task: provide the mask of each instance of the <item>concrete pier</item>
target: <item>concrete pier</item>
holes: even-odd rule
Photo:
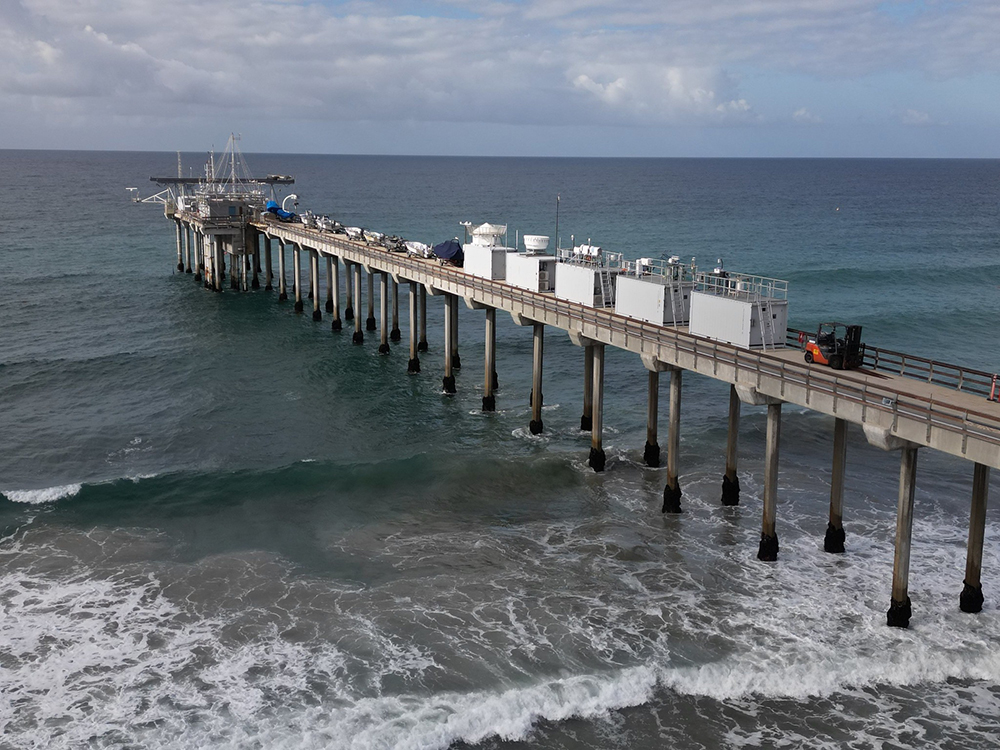
[[[340,293],[341,289],[340,266],[339,258],[330,256],[331,265],[328,268],[331,275],[330,287],[332,298],[332,320],[331,327],[333,331],[338,331],[342,330],[342,323],[340,313]],[[349,289],[350,283],[348,279],[347,285]]]
[[[352,264],[351,268],[353,279],[354,298],[360,308],[362,296],[361,297],[362,276],[363,268],[358,264]],[[354,317],[355,328],[352,340],[354,344],[363,344],[364,340],[364,334],[362,331],[362,323],[360,315]]]
[[[734,506],[739,504],[740,494],[740,485],[737,473],[738,447],[738,437],[741,408],[741,402],[735,385],[730,385],[728,422],[725,471],[722,484],[722,494],[721,503],[725,506]]]
[[[325,310],[328,314],[333,312],[334,306],[334,264],[337,260],[332,256],[325,256],[327,285],[326,292]]]
[[[175,225],[177,262],[176,269],[180,272],[184,271],[182,243],[182,222],[178,219],[174,220]]]
[[[456,393],[456,384],[454,374],[453,349],[451,344],[455,322],[457,307],[452,301],[453,295],[445,295],[444,342],[444,349],[445,354],[444,361],[445,372],[443,380],[443,388],[445,393],[450,394]]]
[[[200,282],[205,272],[205,260],[204,235],[195,229],[193,239],[194,243],[195,261],[193,264],[194,278],[194,282]]]
[[[484,395],[482,401],[482,411],[487,412],[493,412],[496,408],[495,396],[496,364],[496,308],[486,307],[484,374]]]
[[[452,365],[455,370],[461,369],[461,361],[459,353],[459,334],[458,330],[459,318],[459,297],[456,295],[450,295],[450,303],[452,307],[452,326],[450,339],[452,351]]]
[[[379,353],[385,355],[389,354],[391,350],[388,341],[388,292],[389,286],[387,273],[380,273],[380,340]]]
[[[288,300],[287,290],[285,256],[285,243],[279,239],[278,247],[279,253],[279,301]]]
[[[235,254],[233,254],[230,259],[229,266],[230,290],[239,290],[240,270],[241,270]],[[224,255],[226,252],[224,249],[223,251]]]
[[[669,397],[670,403],[667,455],[667,480],[663,493],[662,513],[680,513],[682,509],[680,502],[682,494],[679,483],[678,472],[680,436],[680,420],[682,381],[682,369],[670,369],[671,376]]]
[[[270,236],[265,235],[263,240],[264,246],[265,270],[265,291],[273,291],[273,286],[272,250],[271,240]]]
[[[659,385],[659,371],[651,368],[648,372],[647,395],[647,421],[646,440],[644,448],[644,461],[646,465],[654,468],[660,466],[660,447],[658,443],[658,407]]]
[[[260,288],[259,276],[260,270],[260,250],[259,246],[260,232],[254,230],[253,235],[251,260],[252,262],[252,275],[251,288],[256,290]]]
[[[542,412],[543,396],[542,386],[543,376],[544,342],[544,324],[535,322],[532,327],[533,335],[533,360],[531,400],[532,418],[529,424],[529,429],[532,434],[540,434],[543,430]],[[489,374],[492,376],[492,369]]]
[[[375,272],[371,270],[367,270],[367,307],[366,330],[370,332],[376,330],[377,326],[376,319],[374,313],[374,278]],[[360,306],[360,298],[359,300],[359,308]]]
[[[409,282],[409,359],[407,369],[408,373],[414,374],[420,372],[420,363],[418,353],[418,334],[417,325],[419,296],[416,282]]]
[[[917,447],[912,444],[906,444],[901,451],[899,488],[892,587],[890,607],[887,613],[887,625],[894,627],[907,628],[912,615],[910,599],[908,595],[908,575],[911,545],[916,472],[917,466]]]
[[[592,431],[593,399],[594,353],[593,344],[583,346],[584,352],[583,404],[583,410],[580,427],[581,431]]]
[[[184,249],[183,253],[184,259],[184,271],[188,274],[192,273],[191,260],[192,251],[191,240],[192,229],[189,224],[184,224],[182,229]]]
[[[836,418],[835,422],[829,515],[829,519],[824,541],[824,550],[829,553],[844,553],[845,533],[843,527],[843,501],[844,483],[846,468],[846,447],[847,425],[846,420]]]
[[[319,282],[319,258],[318,253],[314,250],[309,250],[310,260],[310,285],[314,291],[313,298],[313,309],[312,316],[313,320],[318,322],[322,320],[322,315],[320,305]]]
[[[304,308],[301,284],[301,270],[300,247],[298,244],[293,244],[292,248],[293,266],[294,297],[295,299],[294,306],[294,310],[297,314],[303,312]]]
[[[776,561],[779,549],[778,539],[776,531],[777,482],[778,478],[781,417],[781,401],[772,400],[767,407],[766,439],[762,529],[757,558],[763,561]]]
[[[427,310],[427,292],[425,284],[419,284],[419,317],[418,340],[418,352],[424,352],[428,351],[426,310]]]
[[[399,326],[399,283],[394,277],[391,281],[392,307],[392,326],[388,336],[392,342],[399,342],[401,339],[401,332]]]
[[[604,471],[606,463],[606,455],[602,444],[603,416],[604,365],[605,345],[594,343],[584,347],[592,350],[593,366],[592,370],[591,397],[592,409],[591,413],[592,421],[591,429],[592,437],[590,454],[588,462],[591,468],[598,472]]]
[[[963,589],[960,598],[960,608],[963,612],[976,613],[981,611],[984,600],[981,582],[981,573],[990,471],[990,467],[978,463],[974,463],[972,497],[967,552],[966,570]]]
[[[347,282],[345,286],[345,305],[344,318],[349,321],[353,320],[355,316],[353,303],[354,295],[352,289],[354,276],[353,269],[355,265],[345,259],[344,261],[346,278]]]

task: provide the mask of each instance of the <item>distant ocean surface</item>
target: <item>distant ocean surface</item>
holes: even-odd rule
[[[590,436],[580,432],[583,354],[556,330],[546,335],[544,434],[528,433],[531,333],[498,315],[498,413],[481,414],[483,313],[461,308],[458,395],[442,396],[442,305],[429,297],[429,350],[420,375],[406,375],[406,339],[385,358],[371,335],[362,348],[265,292],[211,294],[175,269],[174,227],[156,206],[129,204],[125,187],[154,192],[149,176],[177,173],[174,153],[0,152],[0,746],[6,748],[141,748],[559,749],[996,747],[1000,726],[1000,481],[993,472],[984,557],[984,612],[960,613],[972,464],[924,450],[920,453],[910,588],[914,614],[910,630],[887,629],[899,455],[879,452],[850,429],[845,503],[846,555],[825,555],[833,420],[796,408],[784,409],[778,506],[779,562],[758,563],[765,411],[744,406],[739,452],[742,503],[721,507],[728,388],[690,373],[684,380],[680,457],[683,515],[660,515],[665,472],[642,466],[647,374],[636,356],[608,350],[605,417],[609,470],[597,476],[586,467]],[[632,258],[665,255],[790,280],[790,325],[811,329],[824,319],[860,323],[870,344],[997,372],[1000,364],[1000,164],[993,161],[400,158],[249,154],[253,172],[294,174],[301,208],[415,240],[436,243],[460,233],[459,220],[503,222],[522,233],[553,234],[558,193],[562,243],[589,241]],[[200,172],[204,154],[184,154],[185,171]],[[665,376],[661,401],[661,445],[667,424]]]

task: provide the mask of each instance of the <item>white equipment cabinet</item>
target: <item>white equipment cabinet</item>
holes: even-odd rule
[[[683,325],[690,321],[691,295],[695,288],[695,265],[681,265],[676,255],[667,261],[645,258],[627,264],[627,272],[618,275],[616,284],[615,311],[619,314],[659,325]]]
[[[593,307],[608,307],[615,305],[615,278],[626,269],[620,253],[605,253],[598,247],[590,245],[583,245],[570,249],[559,250],[559,262],[556,269],[555,288],[555,295],[560,298]]]
[[[787,281],[727,272],[717,269],[712,273],[697,273],[697,289],[691,294],[689,333],[751,349],[772,349],[785,347],[788,309],[787,296]]]
[[[506,280],[506,261],[508,254],[516,253],[516,248],[505,247],[502,239],[506,232],[506,226],[486,223],[476,226],[472,231],[472,241],[463,245],[464,259],[463,267],[466,272],[478,277],[493,280]]]

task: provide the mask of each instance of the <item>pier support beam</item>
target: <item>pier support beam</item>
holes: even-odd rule
[[[418,309],[418,302],[419,298],[416,282],[409,282],[409,359],[407,369],[408,373],[420,373],[420,363],[418,353],[418,331],[417,327]]]
[[[205,271],[205,258],[204,235],[195,230],[193,239],[194,243],[194,249],[196,257],[193,265],[194,277],[195,282],[201,282]]]
[[[294,297],[295,297],[294,310],[297,314],[303,312],[304,308],[301,286],[301,270],[300,247],[298,244],[292,244],[293,265]]]
[[[458,307],[452,302],[458,298],[451,294],[445,296],[445,311],[444,330],[445,372],[443,380],[443,388],[445,393],[450,394],[456,393],[456,386],[454,374],[453,349],[451,344],[455,325],[455,314]]]
[[[980,612],[984,601],[981,584],[981,574],[990,468],[984,464],[975,463],[974,468],[966,569],[963,589],[960,598],[960,608],[962,612],[973,613]]]
[[[314,291],[313,298],[313,311],[312,316],[313,320],[318,322],[322,320],[322,315],[320,307],[319,280],[319,256],[318,251],[314,249],[309,249],[310,263],[310,284]]]
[[[344,318],[349,321],[353,320],[355,316],[353,300],[354,296],[352,291],[354,275],[353,270],[354,264],[344,260],[346,281],[345,288],[345,305]]]
[[[591,395],[591,415],[592,421],[591,428],[592,438],[590,454],[588,462],[591,468],[598,473],[604,471],[606,463],[606,456],[602,443],[603,421],[604,360],[605,350],[604,344],[593,343],[584,348],[592,350],[592,379],[590,391]]]
[[[392,342],[399,342],[401,339],[401,332],[399,326],[399,284],[394,277],[391,281],[392,305],[392,327],[389,333],[389,337]]]
[[[370,332],[375,331],[377,327],[374,312],[374,271],[369,270],[367,274],[367,289],[368,297],[367,306],[366,330]]]
[[[542,412],[543,398],[542,386],[543,374],[544,344],[544,324],[536,322],[533,325],[533,362],[531,398],[532,418],[529,424],[531,434],[540,434],[543,430]]]
[[[334,257],[328,257],[328,269],[331,300],[331,308],[332,320],[331,327],[333,331],[342,331],[342,323],[340,315],[340,288],[341,284],[340,275],[340,263],[338,258]]]
[[[461,361],[459,353],[459,334],[458,330],[459,318],[459,297],[456,295],[449,295],[450,302],[452,306],[453,310],[452,331],[451,335],[452,357],[453,369],[461,369]]]
[[[680,503],[682,494],[678,476],[680,425],[681,392],[682,388],[682,370],[678,368],[671,368],[671,374],[669,398],[670,402],[667,454],[667,482],[663,492],[662,513],[678,513],[682,511]]]
[[[496,309],[491,307],[486,307],[485,344],[484,387],[484,394],[482,402],[482,411],[487,412],[493,412],[496,408],[495,396],[496,380]]]
[[[892,588],[890,607],[887,613],[887,625],[893,627],[907,628],[911,617],[911,604],[908,594],[908,575],[911,545],[916,472],[917,466],[917,446],[908,442],[901,450],[900,474],[894,560]]]
[[[231,290],[240,290],[240,274],[241,270],[239,261],[240,257],[233,252],[230,256],[229,268],[230,286]]]
[[[224,253],[221,244],[216,236],[212,236],[211,240],[213,249],[214,259],[213,276],[216,292],[222,292],[225,273]]]
[[[288,299],[287,291],[285,259],[285,243],[279,240],[278,244],[279,248],[279,301],[284,301]]]
[[[593,399],[594,353],[593,345],[585,345],[584,348],[583,413],[581,417],[581,422],[580,427],[581,431],[592,431]]]
[[[252,271],[252,277],[251,288],[255,290],[260,288],[259,276],[260,270],[260,247],[259,249],[260,233],[254,229],[252,232],[252,248],[253,248],[251,260],[253,264]]]
[[[182,223],[180,219],[175,219],[176,240],[177,262],[176,270],[180,272],[184,271],[182,243]]]
[[[271,238],[265,234],[263,243],[264,245],[265,267],[265,291],[273,291],[273,286],[272,251]]]
[[[388,301],[389,281],[387,273],[380,273],[380,345],[378,350],[380,354],[389,354],[391,350],[388,341]]]
[[[419,319],[418,342],[418,352],[424,352],[428,351],[427,332],[427,292],[425,287],[422,283],[419,287]]]
[[[845,533],[843,527],[843,496],[846,467],[846,449],[847,421],[838,417],[835,422],[829,517],[828,525],[824,540],[824,550],[829,553],[844,553]]]
[[[721,503],[725,506],[734,506],[739,504],[740,494],[740,485],[737,473],[737,459],[739,426],[741,410],[741,402],[735,385],[730,385],[725,474],[723,478]]]
[[[781,401],[770,400],[767,409],[765,466],[762,529],[757,559],[764,561],[776,561],[779,549],[778,538],[776,532],[777,483],[778,477],[781,417]]]
[[[357,301],[359,308],[361,304],[362,267],[357,264],[352,264],[351,267],[353,282],[354,297]],[[362,331],[362,323],[360,315],[354,317],[355,324],[355,328],[352,340],[354,344],[363,344],[364,340],[364,334]]]
[[[192,273],[191,261],[192,249],[191,234],[192,236],[192,229],[190,225],[186,224],[182,226],[184,248],[183,252],[185,268],[183,270],[188,274]]]
[[[325,258],[327,283],[325,309],[327,313],[332,313],[334,307],[333,300],[334,278],[334,257],[327,255]]]
[[[658,406],[659,384],[659,370],[653,369],[648,371],[647,426],[646,440],[644,448],[644,461],[646,465],[654,468],[660,466],[660,447],[658,443]]]

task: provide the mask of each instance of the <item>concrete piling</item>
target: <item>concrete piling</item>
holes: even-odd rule
[[[388,340],[388,292],[389,286],[387,273],[380,273],[380,344],[378,350],[379,354],[388,355],[391,350]]]
[[[273,291],[273,286],[272,251],[271,239],[269,236],[265,235],[263,240],[265,261],[265,291]]]
[[[345,272],[346,276],[345,293],[345,305],[344,318],[349,321],[354,319],[353,291],[352,291],[354,275],[353,270],[354,264],[345,260]]]
[[[286,278],[285,257],[285,243],[279,240],[278,244],[279,260],[279,301],[284,301],[288,299],[287,290]]]
[[[493,412],[496,408],[495,396],[496,364],[496,308],[486,307],[485,343],[484,386],[484,395],[482,401],[482,411],[487,412]]]
[[[722,494],[721,503],[725,506],[734,506],[739,504],[740,494],[740,485],[737,470],[738,437],[741,407],[741,403],[735,385],[730,385],[729,405],[725,471],[722,484]]]
[[[912,532],[915,485],[917,462],[917,447],[909,442],[901,449],[900,473],[891,602],[887,615],[887,625],[893,627],[907,628],[912,615],[910,599],[908,595],[908,577]]]
[[[361,304],[362,267],[357,264],[352,264],[354,297],[357,301],[359,308]],[[354,344],[363,344],[364,340],[364,334],[362,331],[362,323],[360,315],[354,317],[355,328],[352,340]]]
[[[260,288],[259,276],[260,270],[260,252],[259,243],[260,233],[254,230],[252,234],[253,238],[252,249],[253,250],[251,259],[253,264],[252,271],[252,277],[251,288],[256,290]]]
[[[454,369],[461,369],[461,361],[459,353],[459,335],[458,331],[459,313],[459,299],[457,295],[449,295],[452,307],[452,328],[450,341],[452,349],[452,365]]]
[[[670,407],[668,433],[667,460],[667,480],[663,493],[662,513],[678,513],[682,511],[680,502],[682,493],[679,483],[678,475],[682,373],[682,369],[671,369],[670,390],[669,395]]]
[[[536,322],[533,325],[533,360],[532,383],[532,396],[531,400],[532,416],[529,426],[531,434],[540,434],[543,430],[542,412],[543,398],[542,386],[543,374],[544,344],[544,324]]]
[[[659,372],[654,369],[648,371],[647,398],[647,423],[646,442],[644,448],[644,461],[648,467],[656,467],[660,466],[660,447],[657,440],[658,414]]]
[[[846,447],[847,421],[837,417],[835,421],[829,516],[828,525],[824,540],[824,550],[829,553],[844,553],[845,533],[843,527],[843,501],[844,483],[846,468]]]
[[[313,310],[312,317],[314,321],[318,322],[322,320],[322,315],[320,307],[319,280],[319,255],[317,250],[309,250],[310,256],[310,286],[314,289],[313,300]]]
[[[338,331],[342,330],[342,323],[340,315],[340,288],[341,284],[340,275],[340,263],[338,258],[334,257],[328,257],[328,266],[329,280],[332,307],[331,311],[332,315],[332,320],[331,327],[333,331]]]
[[[184,269],[185,273],[190,274],[192,273],[191,259],[192,252],[191,241],[192,227],[188,224],[184,224],[182,229],[183,233],[183,239],[184,249],[183,253],[184,259]]]
[[[418,309],[417,311],[419,298],[416,281],[415,282],[409,282],[409,358],[407,371],[414,374],[420,372],[420,363],[418,353],[418,331],[417,327]]]
[[[195,230],[193,239],[194,243],[194,250],[196,257],[193,264],[194,278],[194,282],[201,282],[205,271],[205,259],[204,236],[202,233]]]
[[[960,610],[967,613],[976,613],[981,611],[984,600],[981,583],[981,573],[990,471],[990,467],[976,462],[974,466],[966,567],[963,589],[960,596]]]
[[[327,313],[332,313],[334,306],[333,301],[334,279],[334,257],[327,255],[325,258],[327,283],[325,309]]]
[[[175,219],[176,242],[177,262],[176,269],[180,272],[184,271],[182,244],[182,223],[179,219]]]
[[[399,286],[397,281],[394,277],[391,281],[392,309],[392,326],[388,336],[392,342],[399,342],[401,339],[401,332],[399,326]]]
[[[769,401],[767,408],[765,463],[762,528],[761,537],[757,558],[763,561],[776,561],[779,550],[778,538],[776,532],[777,482],[778,478],[781,417],[781,401]]]
[[[304,309],[301,280],[301,271],[300,248],[299,244],[293,244],[292,248],[293,266],[294,298],[295,296],[294,311],[300,314]]]
[[[591,468],[598,472],[604,471],[606,463],[606,456],[602,443],[603,419],[604,360],[605,350],[604,344],[595,344],[585,347],[592,350],[593,365],[592,372],[591,402],[592,408],[591,415],[592,421],[591,428],[592,438],[590,454],[588,462]]]
[[[419,287],[419,317],[418,340],[418,352],[424,352],[428,351],[427,330],[427,320],[426,316],[427,306],[427,291],[425,286],[421,284]]]
[[[370,332],[376,330],[377,326],[374,314],[374,271],[369,270],[367,273],[367,292],[368,294],[367,307],[366,330]],[[360,299],[359,304],[360,307]]]
[[[580,427],[581,431],[592,431],[593,402],[593,379],[595,370],[594,365],[594,350],[593,345],[585,345],[584,348],[583,413],[581,417],[581,422]]]
[[[444,338],[445,344],[444,348],[445,356],[445,372],[443,380],[443,388],[445,393],[450,394],[456,393],[456,384],[454,374],[453,348],[451,344],[455,325],[455,314],[457,307],[452,302],[453,295],[446,295],[445,300]]]

